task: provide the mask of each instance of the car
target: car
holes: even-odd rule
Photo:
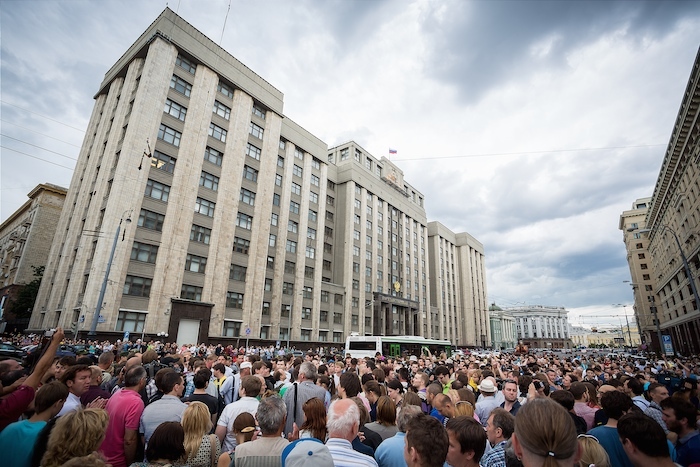
[[[2,342],[0,345],[0,360],[13,359],[18,361],[22,361],[27,356],[27,352],[20,348],[9,342]]]

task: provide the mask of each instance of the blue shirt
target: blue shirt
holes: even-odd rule
[[[605,426],[599,426],[588,431],[588,434],[596,437],[609,456],[611,465],[617,467],[633,467],[633,466],[623,448],[616,428]]]
[[[700,462],[700,435],[697,431],[693,431],[691,434],[687,435],[683,438],[679,439],[676,445],[677,458],[677,462],[682,465],[685,466]]]
[[[40,431],[47,425],[46,421],[30,422],[29,419],[9,424],[0,434],[0,452],[2,452],[3,461],[4,465],[9,465],[19,467],[30,467],[35,443]]]
[[[375,452],[375,458],[380,467],[406,467],[406,463],[403,455],[405,443],[405,432],[398,432],[392,437],[388,438],[382,442]]]
[[[479,463],[480,467],[506,467],[505,450],[505,446],[507,443],[507,439],[495,445],[489,453],[484,455],[481,459]]]

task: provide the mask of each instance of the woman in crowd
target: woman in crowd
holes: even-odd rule
[[[585,434],[580,434],[577,439],[581,450],[581,458],[578,465],[582,467],[588,467],[593,464],[596,467],[611,467],[609,456],[605,450],[594,436]]]
[[[381,396],[377,402],[377,417],[375,422],[368,423],[366,427],[379,434],[383,441],[395,435],[398,431],[396,423],[396,406],[389,396]]]
[[[185,453],[184,440],[185,436],[183,426],[178,422],[164,422],[157,427],[150,438],[146,451],[146,462],[140,462],[134,463],[129,467],[172,467],[172,464],[181,462],[185,457]]]
[[[387,390],[387,394],[394,403],[397,410],[397,415],[400,410],[403,402],[403,398],[404,390],[403,385],[396,379],[391,379],[386,384]]]
[[[109,417],[105,409],[79,409],[71,412],[59,418],[49,437],[48,446],[40,464],[44,467],[58,467],[75,457],[80,457],[89,455],[98,449],[103,441]]]
[[[305,418],[300,430],[299,435],[300,438],[315,438],[325,443],[327,435],[326,420],[327,420],[325,407],[323,401],[315,397],[308,400],[302,407]]]
[[[184,432],[184,444],[186,456],[186,464],[190,467],[208,467],[212,465],[212,461],[218,460],[221,450],[219,439],[214,435],[210,434],[212,427],[212,423],[208,407],[202,402],[194,401],[185,410],[182,417],[182,424]]]
[[[233,433],[236,440],[236,445],[238,446],[246,442],[250,442],[255,434],[256,422],[252,414],[244,411],[235,418],[233,426]],[[234,449],[223,453],[219,456],[218,467],[229,467],[230,463],[233,458]]]
[[[580,449],[574,423],[566,409],[551,399],[543,397],[538,397],[530,400],[520,408],[515,419],[515,428],[512,437],[514,451],[525,467],[572,467],[580,460]]]

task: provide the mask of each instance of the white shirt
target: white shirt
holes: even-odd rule
[[[259,403],[258,399],[251,397],[242,397],[237,401],[226,406],[223,411],[217,423],[217,426],[223,426],[227,427],[227,431],[222,448],[225,451],[233,450],[237,445],[235,437],[233,433],[233,425],[236,417],[242,413],[247,412],[255,417]]]
[[[77,409],[81,407],[82,405],[79,397],[75,395],[70,391],[61,411],[56,416],[59,417]]]

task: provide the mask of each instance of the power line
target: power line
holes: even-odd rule
[[[59,164],[52,161],[47,160],[19,151],[15,149],[0,145],[0,148],[6,149],[29,157],[61,167],[71,170],[74,170],[74,167],[70,167]]]
[[[81,132],[81,133],[85,133],[85,130],[80,128],[74,127],[63,122],[47,116],[34,111],[8,102],[0,99],[0,103],[17,108],[26,112],[31,113],[60,124],[72,129],[74,129]]]
[[[30,143],[26,141],[22,140],[3,134],[0,133],[0,136],[20,142],[28,145],[60,156],[77,162],[77,158],[74,158],[43,147]]]
[[[60,142],[66,144],[79,148],[82,146],[66,141],[60,139],[40,132],[31,128],[26,127],[22,126],[10,121],[0,118],[0,122],[8,123],[13,125],[21,129],[33,132],[40,135]]]

